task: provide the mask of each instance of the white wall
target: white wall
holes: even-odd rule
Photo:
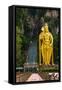
[[[61,9],[61,16],[62,14],[62,0],[0,0],[0,90],[6,90],[4,89],[9,90],[7,89],[12,90],[12,89],[15,90],[34,90],[32,89],[37,90],[54,90],[52,89],[56,90],[60,90],[62,87],[62,82],[60,83],[48,83],[44,84],[46,83],[40,84],[35,84],[23,85],[13,86],[7,83],[8,79],[8,6],[15,4],[18,5],[31,5],[35,6],[33,5],[38,6],[44,6],[48,7],[46,6],[53,7],[60,7]],[[62,30],[62,25],[61,28]],[[62,41],[61,44],[62,46]],[[62,19],[61,20],[62,22]],[[62,31],[61,32],[62,34]],[[62,49],[61,50],[62,52]]]

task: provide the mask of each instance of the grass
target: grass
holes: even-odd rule
[[[57,65],[49,65],[51,66],[47,65],[48,66],[44,65],[40,65],[42,66],[39,66],[39,71],[42,72],[58,72],[59,70],[59,66]]]

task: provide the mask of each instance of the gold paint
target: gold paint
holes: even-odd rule
[[[48,30],[48,24],[46,22],[45,25],[41,28],[42,32],[39,34],[39,63],[41,65],[41,64],[50,65],[50,61],[51,63],[54,64],[54,61],[53,61],[53,37],[52,34],[49,32],[49,30]],[[42,60],[42,61],[41,60]],[[42,62],[42,63],[41,63]]]

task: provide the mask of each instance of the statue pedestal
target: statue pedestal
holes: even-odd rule
[[[36,64],[32,64],[26,63],[24,65],[24,72],[37,72],[38,64],[34,63]]]

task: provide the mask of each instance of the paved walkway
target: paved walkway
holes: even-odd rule
[[[43,81],[43,80],[38,73],[35,73],[31,74],[32,75],[28,78],[27,82],[30,81]]]

